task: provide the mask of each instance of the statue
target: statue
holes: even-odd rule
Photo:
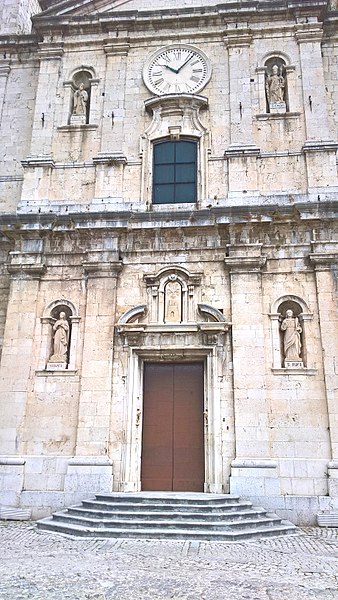
[[[301,340],[300,336],[302,329],[299,324],[298,318],[293,316],[293,310],[286,310],[286,316],[282,322],[281,326],[281,330],[285,332],[284,335],[284,352],[286,361],[294,361],[301,362]]]
[[[73,114],[76,115],[86,115],[86,108],[88,100],[88,94],[84,88],[84,84],[82,83],[81,82],[79,89],[75,91],[73,99]]]
[[[67,357],[69,338],[69,325],[66,319],[66,316],[64,312],[60,312],[59,319],[55,323],[53,327],[54,336],[53,343],[53,354],[48,362],[67,363]]]
[[[268,75],[266,79],[266,88],[267,96],[269,104],[276,103],[285,102],[284,96],[285,92],[285,80],[281,73],[283,68],[276,66],[278,65],[273,65],[271,75]]]
[[[169,322],[176,323],[181,321],[182,311],[182,297],[182,290],[181,286],[178,281],[172,281],[168,282],[165,288],[165,323]]]

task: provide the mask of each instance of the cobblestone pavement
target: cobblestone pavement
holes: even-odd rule
[[[169,541],[79,539],[38,531],[34,524],[0,521],[0,600],[9,600],[207,600],[338,600],[338,529],[327,529],[312,528],[300,530],[300,535],[236,543]]]

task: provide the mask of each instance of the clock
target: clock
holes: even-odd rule
[[[194,94],[200,91],[208,82],[211,76],[211,68],[210,63],[206,55],[200,50],[192,46],[183,44],[178,44],[165,47],[155,52],[150,56],[145,65],[143,71],[143,79],[145,84],[151,92],[157,95],[174,94]]]

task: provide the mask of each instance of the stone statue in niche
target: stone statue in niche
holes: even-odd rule
[[[181,322],[182,318],[182,291],[180,283],[176,281],[171,281],[166,284],[165,290],[165,322]]]
[[[84,84],[82,83],[81,83],[79,88],[75,91],[73,99],[73,115],[81,116],[81,115],[85,116],[86,114],[86,110],[88,99],[88,94],[84,88]]]
[[[54,334],[53,339],[53,353],[49,361],[51,363],[67,363],[67,357],[69,341],[69,332],[70,330],[68,321],[66,320],[66,316],[64,312],[60,312],[58,319],[53,326],[53,330]]]
[[[285,360],[284,362],[286,367],[293,366],[297,367],[303,365],[301,357],[301,338],[302,328],[300,327],[298,318],[293,316],[293,311],[289,309],[286,311],[286,315],[281,325],[281,329],[284,333],[284,352]]]
[[[266,89],[268,100],[270,104],[285,102],[285,79],[282,74],[282,68],[275,64],[272,67],[271,74],[267,76],[266,81]]]

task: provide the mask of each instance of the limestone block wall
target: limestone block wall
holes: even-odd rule
[[[35,45],[31,43],[20,47],[6,46],[2,47],[3,58],[0,62],[0,116],[1,138],[2,142],[0,156],[0,211],[4,213],[15,212],[21,193],[23,178],[23,169],[21,163],[27,156],[29,152],[36,95],[36,91],[39,63],[32,55],[32,49]],[[43,125],[40,113],[40,128]]]
[[[31,19],[32,15],[38,14],[41,10],[38,0],[3,0],[0,9],[0,25],[1,23],[0,31],[1,35],[14,34],[27,34],[31,32],[32,28],[32,24]]]
[[[8,253],[11,248],[11,244],[10,241],[3,237],[0,243],[0,310],[0,357],[1,355],[6,318],[10,284],[10,278],[6,266],[6,262]]]
[[[338,42],[330,42],[328,41],[323,44],[323,59],[325,80],[328,98],[330,121],[330,125],[333,131],[337,137],[338,125],[338,85],[335,73],[335,65],[337,64],[338,56]]]

